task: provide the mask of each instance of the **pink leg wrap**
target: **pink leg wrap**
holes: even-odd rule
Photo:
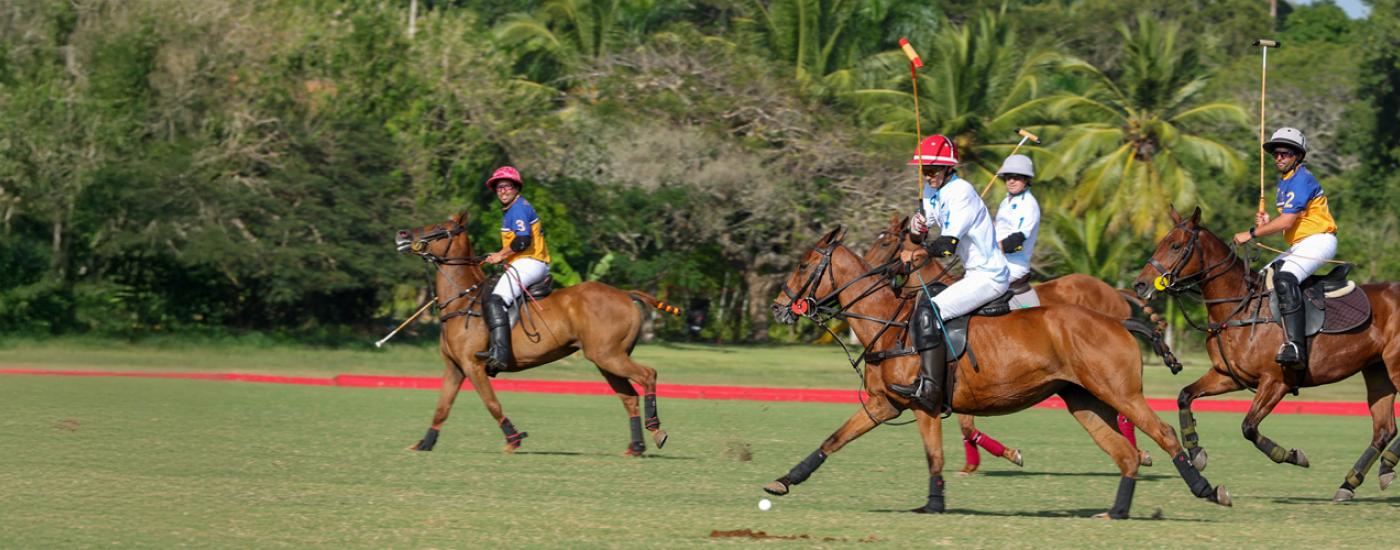
[[[963,438],[966,458],[966,464],[972,466],[980,466],[980,454],[975,443],[968,439]]]
[[[1136,433],[1134,424],[1124,416],[1120,414],[1117,418],[1119,431],[1125,436],[1135,449],[1137,448]]]
[[[999,457],[1003,456],[1005,452],[1005,447],[999,442],[984,433],[978,432],[974,437],[974,441],[984,449],[993,455]]]

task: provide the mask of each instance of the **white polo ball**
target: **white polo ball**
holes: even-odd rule
[[[772,503],[769,499],[763,498],[758,503],[758,508],[762,511],[769,511],[772,507]]]

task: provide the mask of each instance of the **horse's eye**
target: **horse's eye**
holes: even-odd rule
[[[1172,250],[1178,250],[1182,247],[1180,243],[1174,243],[1170,246]]]

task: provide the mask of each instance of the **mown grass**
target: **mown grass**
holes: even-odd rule
[[[172,338],[133,343],[119,340],[76,338],[34,340],[0,339],[0,368],[100,369],[105,370],[218,371],[294,375],[326,376],[341,373],[440,376],[444,366],[435,344],[391,345],[376,350],[368,341],[361,347],[330,349],[230,340],[187,340]],[[657,369],[662,383],[824,388],[855,388],[859,382],[840,347],[804,345],[728,346],[686,343],[657,343],[638,346],[633,355],[638,361]],[[1208,368],[1208,359],[1203,352],[1182,353],[1183,372],[1174,376],[1153,356],[1145,357],[1145,393],[1150,397],[1171,398]],[[557,363],[505,376],[528,379],[601,380],[594,366],[578,353]],[[1364,401],[1366,395],[1359,375],[1339,384],[1303,390],[1300,400]],[[1221,397],[1225,399],[1251,399],[1253,394],[1239,392]]]
[[[1263,430],[1282,444],[1300,446],[1310,454],[1312,469],[1273,464],[1238,436],[1238,415],[1200,413],[1201,433],[1212,460],[1204,474],[1231,489],[1237,504],[1228,510],[1193,498],[1159,449],[1138,486],[1134,520],[1109,523],[1085,518],[1110,506],[1117,483],[1117,471],[1068,414],[1038,410],[978,421],[1005,442],[1025,449],[1026,468],[984,458],[983,475],[948,478],[949,515],[923,516],[900,512],[922,502],[927,480],[916,430],[883,426],[832,457],[821,471],[766,513],[756,509],[761,487],[804,456],[856,409],[844,405],[664,400],[660,408],[672,442],[643,460],[620,457],[628,433],[622,409],[612,397],[503,394],[512,421],[531,434],[520,454],[504,455],[500,432],[481,408],[466,395],[432,454],[403,450],[423,433],[435,394],[427,391],[353,389],[171,380],[0,376],[0,548],[123,546],[158,547],[676,547],[751,544],[751,539],[710,538],[712,530],[752,529],[774,535],[811,537],[772,544],[826,547],[862,543],[892,548],[940,545],[987,547],[1176,547],[1207,544],[1229,547],[1354,547],[1384,545],[1399,498],[1376,490],[1373,472],[1353,504],[1332,506],[1328,499],[1370,435],[1364,418],[1282,415],[1269,419]],[[950,472],[962,462],[959,442],[949,439]]]

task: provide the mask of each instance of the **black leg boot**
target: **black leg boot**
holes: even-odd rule
[[[490,347],[485,351],[475,353],[477,358],[485,361],[485,367],[487,375],[492,377],[508,368],[512,358],[511,337],[511,329],[505,303],[501,297],[492,294],[483,302],[483,315],[489,331]]]
[[[926,299],[922,296],[911,320],[915,350],[919,351],[921,362],[921,371],[913,384],[889,384],[890,390],[898,394],[916,401],[932,414],[941,414],[943,409],[944,385],[947,370],[946,361],[946,347],[943,341],[943,336],[937,325],[936,313]]]
[[[1297,279],[1294,275],[1280,271],[1275,271],[1274,280],[1274,289],[1278,294],[1279,307],[1286,340],[1276,356],[1276,362],[1296,370],[1307,370],[1306,338],[1306,317],[1303,305],[1303,296]]]

